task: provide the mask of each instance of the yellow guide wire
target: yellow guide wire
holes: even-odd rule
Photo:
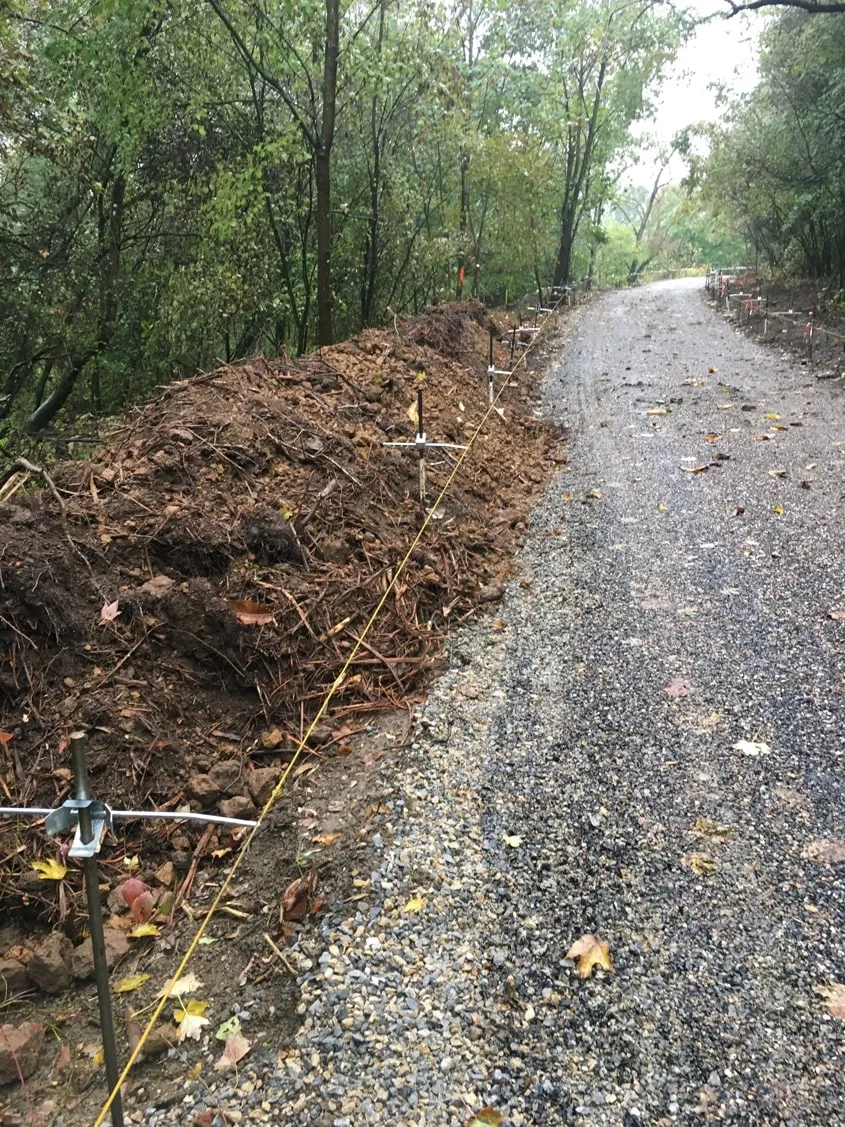
[[[463,463],[493,411],[509,381],[505,380],[474,431],[465,449],[461,451],[435,502],[427,511],[423,522],[394,573],[392,578],[355,643],[341,670],[330,687],[317,712],[275,787],[259,814],[256,824],[248,833],[213,901],[202,919],[166,989],[159,1000],[106,1101],[103,1105],[92,1127],[102,1127],[117,1093],[128,1077],[146,1041],[170,998],[170,988],[183,974],[208,926],[252,844],[266,817],[282,793],[289,777],[320,720],[325,714],[332,699],[346,677],[351,665],[360,651],[369,633],[397,583]],[[542,329],[564,299],[560,298],[540,323],[539,328],[508,374],[512,376],[521,366],[541,335]]]

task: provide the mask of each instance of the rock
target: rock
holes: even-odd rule
[[[315,727],[309,740],[310,747],[319,747],[329,743],[334,739],[334,732],[330,724],[324,721],[320,721]]]
[[[25,966],[22,962],[12,957],[0,958],[0,1004],[11,1000],[14,996],[25,992],[29,984]]]
[[[253,800],[259,807],[263,807],[269,798],[280,777],[280,770],[272,767],[255,769],[248,778],[248,788]]]
[[[208,775],[213,784],[217,786],[219,792],[229,795],[238,794],[241,790],[241,768],[239,760],[229,760],[214,764],[209,770]]]
[[[173,882],[175,872],[173,862],[167,861],[160,866],[155,872],[154,877],[156,881],[165,887],[169,887]]]
[[[18,1026],[3,1024],[0,1028],[0,1084],[7,1084],[31,1075],[37,1066],[44,1039],[45,1030],[43,1024],[36,1022],[26,1022]]]
[[[168,594],[174,585],[174,580],[168,576],[163,574],[159,574],[154,576],[139,588],[139,593],[146,594],[153,598],[161,598]]]
[[[60,932],[54,932],[35,948],[28,965],[28,976],[45,993],[57,994],[68,988],[72,980],[71,959],[73,952],[73,946],[70,940]]]
[[[343,541],[338,538],[326,538],[320,546],[320,556],[327,562],[342,564],[348,562],[350,555],[350,551],[348,545]]]
[[[190,776],[186,784],[186,792],[204,807],[212,805],[220,795],[220,787],[212,779],[209,774],[195,774]]]
[[[73,950],[71,958],[72,973],[76,979],[86,979],[93,976],[94,972],[93,951],[92,939],[89,937]],[[107,966],[111,969],[122,956],[126,954],[130,946],[129,939],[124,931],[114,928],[106,928],[104,932],[104,942]]]
[[[500,583],[493,583],[488,585],[483,585],[479,587],[478,594],[480,600],[486,602],[496,601],[502,598],[505,593],[504,585]]]
[[[284,741],[284,736],[278,727],[262,733],[261,741],[262,747],[266,750],[274,750],[280,747]]]
[[[241,795],[237,795],[219,802],[219,807],[221,812],[225,817],[241,819],[250,819],[254,817],[255,813],[255,808],[252,801],[248,797]]]

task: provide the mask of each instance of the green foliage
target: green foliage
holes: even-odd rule
[[[731,224],[754,253],[767,260],[774,271],[801,273],[845,288],[845,115],[845,15],[812,16],[801,11],[788,11],[775,18],[764,33],[760,83],[752,94],[734,103],[723,126],[712,131],[710,157],[692,170],[712,215],[724,225]]]
[[[256,351],[304,351],[315,342],[317,315],[317,164],[324,147],[326,4],[323,0],[206,0],[93,0],[12,0],[0,14],[0,432],[44,426],[57,412],[111,414],[177,376]],[[680,42],[686,26],[670,6],[578,0],[566,6],[544,0],[508,5],[496,0],[362,5],[342,0],[337,115],[331,146],[331,264],[334,327],[339,336],[454,295],[460,266],[466,271],[463,291],[495,300],[531,289],[536,278],[586,273],[598,255],[624,257],[618,230],[602,228],[601,209],[614,193],[608,169],[630,140],[629,127],[648,111],[645,91]]]

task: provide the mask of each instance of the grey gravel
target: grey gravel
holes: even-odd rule
[[[188,1122],[203,1107],[225,1102],[245,1120],[326,1127],[463,1127],[474,1110],[492,1104],[517,1125],[760,1124],[828,1127],[845,1123],[845,1023],[830,1016],[816,988],[845,980],[843,867],[804,855],[812,841],[845,836],[843,711],[845,622],[829,612],[845,606],[842,565],[843,389],[739,335],[704,305],[698,282],[665,284],[603,296],[587,309],[545,387],[546,413],[570,426],[571,465],[557,475],[534,516],[533,533],[502,608],[505,632],[481,620],[453,640],[450,665],[420,713],[414,741],[397,766],[389,812],[373,829],[360,899],[327,916],[289,952],[300,971],[302,1025],[294,1054],[254,1056],[248,1096],[236,1080],[198,1091],[197,1103],[142,1116],[147,1123]],[[615,969],[581,982],[565,951],[584,932],[609,941]],[[691,854],[705,854],[716,870],[699,876],[689,866]],[[753,755],[733,748],[740,739],[769,746]]]

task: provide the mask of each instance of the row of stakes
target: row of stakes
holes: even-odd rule
[[[731,315],[731,301],[738,303],[736,310],[736,318],[741,324],[743,312],[746,316],[746,323],[750,326],[753,315],[757,314],[763,317],[762,338],[767,337],[769,318],[807,318],[803,333],[803,345],[810,360],[813,356],[815,329],[815,319],[813,309],[806,312],[794,310],[770,311],[769,295],[755,294],[741,290],[732,292],[730,286],[747,269],[741,266],[727,269],[710,269],[705,276],[705,291],[716,293],[717,309],[725,308],[727,315]]]
[[[541,330],[537,323],[539,315],[553,313],[555,308],[542,305],[542,294],[538,294],[538,305],[528,307],[534,315],[534,324],[513,326],[506,337],[498,342],[509,346],[511,370],[495,368],[494,356],[495,331],[491,326],[489,340],[489,354],[487,372],[488,403],[492,406],[496,398],[495,381],[497,377],[512,377],[516,350],[520,347],[530,347],[531,340],[525,341],[519,338],[527,335],[531,338]],[[438,449],[463,451],[467,449],[466,445],[434,441],[426,434],[424,426],[424,390],[420,386],[417,390],[417,431],[414,440],[383,442],[382,446],[417,451],[419,467],[419,499],[421,504],[425,504],[427,499],[427,451]],[[572,288],[567,286],[551,287],[551,295],[571,304]]]
[[[107,804],[91,797],[86,754],[87,733],[78,730],[69,737],[75,796],[67,799],[57,808],[33,807],[0,807],[0,817],[44,819],[45,829],[50,837],[75,831],[67,855],[82,862],[91,937],[106,1078],[109,1094],[113,1096],[110,1111],[112,1127],[124,1127],[125,1121],[119,1082],[121,1073],[111,1000],[110,978],[105,947],[104,925],[97,867],[97,857],[106,833],[112,829],[114,820],[155,820],[190,821],[252,829],[257,823],[253,821],[191,812],[142,810],[136,811],[113,810]],[[421,503],[426,501],[426,456],[430,449],[466,450],[466,445],[436,442],[428,438],[424,428],[423,388],[419,388],[417,394],[417,434],[412,442],[386,442],[385,446],[416,449],[419,459],[419,490]],[[554,312],[541,304],[531,308],[535,323],[531,326],[515,326],[501,343],[509,344],[512,368],[516,347],[528,345],[519,337],[538,332],[537,315]],[[496,369],[493,356],[494,333],[491,329],[487,385],[490,405],[495,401],[495,377],[511,377],[513,371]],[[554,287],[551,296],[570,297],[569,287]]]
[[[0,817],[44,819],[47,835],[57,836],[73,830],[74,836],[66,855],[82,861],[92,947],[106,1078],[109,1094],[115,1093],[110,1109],[112,1127],[124,1127],[125,1119],[119,1087],[120,1069],[111,1001],[110,979],[105,946],[103,915],[97,867],[97,857],[106,833],[112,829],[114,820],[146,820],[191,821],[235,827],[252,828],[257,824],[253,821],[191,812],[142,810],[138,811],[111,810],[107,804],[91,797],[86,754],[87,733],[78,730],[70,735],[71,764],[76,794],[57,808],[25,807],[0,807]]]

